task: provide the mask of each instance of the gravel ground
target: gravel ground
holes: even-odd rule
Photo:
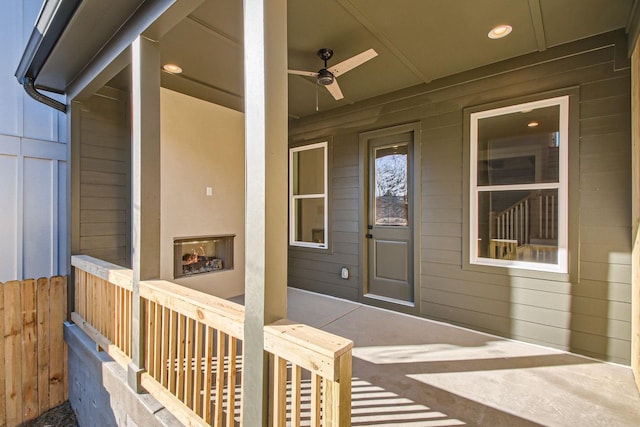
[[[66,402],[46,412],[34,420],[26,422],[20,425],[20,427],[76,427],[78,426],[75,414],[67,400]]]

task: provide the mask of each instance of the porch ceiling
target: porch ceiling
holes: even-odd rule
[[[336,102],[324,88],[316,86],[314,79],[295,75],[289,75],[289,113],[291,118],[308,116],[316,111],[316,89],[320,111],[324,111],[482,66],[627,26],[635,0],[485,0],[481,1],[455,0],[440,1],[406,0],[395,2],[384,0],[293,0],[288,2],[288,46],[289,68],[315,71],[323,67],[316,50],[327,47],[335,51],[330,63],[334,64],[372,47],[380,55],[337,79],[346,98]],[[179,63],[185,72],[180,76],[165,75],[162,82],[165,86],[235,108],[241,107],[243,90],[242,69],[242,2],[231,0],[208,0],[161,39],[162,61]],[[504,39],[492,40],[487,37],[489,30],[497,24],[510,24],[514,31]]]
[[[289,115],[293,119],[315,114],[317,89],[319,111],[328,110],[510,58],[546,49],[558,45],[621,28],[631,32],[634,11],[639,0],[456,0],[439,1],[405,0],[396,3],[384,0],[289,0],[288,5],[288,44],[289,68],[316,71],[323,66],[316,54],[317,50],[324,47],[334,49],[334,55],[329,64],[335,64],[367,49],[374,48],[380,55],[337,79],[346,97],[336,102],[323,87],[318,89],[313,78],[289,75]],[[235,0],[206,0],[160,39],[162,62],[179,64],[184,72],[180,75],[163,74],[162,85],[168,88],[236,109],[241,110],[243,102],[242,39],[242,2]],[[504,39],[492,40],[487,37],[489,30],[497,24],[510,24],[514,31]],[[113,81],[114,85],[126,86],[128,79],[123,75]]]

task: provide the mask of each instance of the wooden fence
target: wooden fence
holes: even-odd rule
[[[3,332],[0,342],[0,426],[12,427],[35,418],[50,409],[63,403],[68,397],[67,349],[63,337],[63,323],[66,318],[67,306],[66,288],[68,279],[57,276],[49,279],[45,278],[0,283],[0,328]]]
[[[244,333],[244,306],[208,295],[165,281],[142,281],[139,288],[144,307],[145,326],[142,339],[145,364],[141,380],[142,386],[186,425],[234,426],[241,424],[242,390],[242,341]],[[265,352],[269,355],[271,369],[269,402],[270,426],[349,426],[351,413],[351,341],[307,326],[285,320],[264,327]],[[87,256],[74,256],[71,263],[76,269],[76,309],[71,319],[125,368],[130,361],[131,331],[131,271]]]

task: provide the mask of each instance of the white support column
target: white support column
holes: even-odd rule
[[[266,425],[267,405],[268,366],[264,352],[264,325],[286,316],[287,279],[287,161],[287,0],[244,0],[245,139],[246,149],[246,242],[245,329],[243,347],[243,401],[242,410],[243,424],[249,426]]]
[[[135,390],[140,391],[139,381],[144,365],[143,337],[144,325],[144,308],[140,300],[139,281],[159,277],[160,219],[160,56],[158,43],[140,36],[132,44],[132,179],[132,268],[133,272],[132,331],[132,361],[128,370],[128,383]]]
[[[636,385],[640,390],[640,43],[636,40],[632,47],[631,76],[631,86],[632,148],[631,152],[632,160],[632,198],[631,207],[632,243],[631,276],[632,288],[631,351],[631,366],[635,375]],[[634,26],[637,28],[640,23],[636,22]]]

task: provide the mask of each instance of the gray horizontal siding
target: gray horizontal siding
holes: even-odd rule
[[[331,205],[333,250],[325,253],[290,250],[289,281],[298,287],[359,300],[363,284],[338,278],[341,262],[360,269],[365,225],[360,223],[358,161],[358,133],[419,120],[422,130],[420,195],[421,221],[417,238],[420,242],[420,290],[419,313],[423,316],[530,342],[547,345],[621,363],[630,363],[631,255],[630,71],[628,62],[615,54],[626,37],[618,32],[510,60],[292,122],[289,135],[294,143],[324,136],[333,137]],[[470,270],[463,267],[464,225],[463,206],[468,195],[463,194],[464,159],[463,108],[537,94],[563,88],[577,88],[579,105],[578,145],[570,164],[579,179],[570,183],[575,235],[570,236],[570,255],[574,261],[576,273],[569,276],[514,272],[501,268]]]
[[[119,92],[104,88],[111,96],[105,97],[97,95],[82,103],[79,115],[79,135],[76,139],[79,143],[79,192],[76,196],[79,200],[79,227],[75,251],[125,266],[130,266],[130,142],[126,103],[127,97],[118,100]]]

